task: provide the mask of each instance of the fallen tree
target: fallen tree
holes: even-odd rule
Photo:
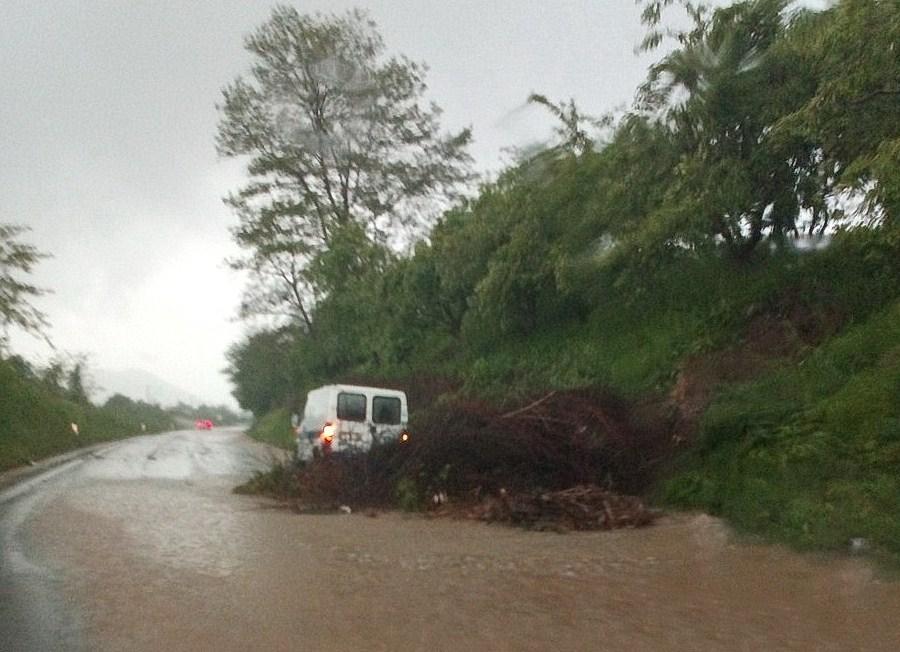
[[[297,511],[380,508],[429,509],[446,514],[537,528],[585,530],[640,526],[651,522],[654,515],[636,495],[646,490],[660,464],[673,448],[664,425],[654,426],[652,420],[636,421],[629,404],[598,388],[550,393],[528,401],[523,406],[503,410],[478,402],[457,400],[437,405],[414,421],[412,440],[407,444],[389,443],[355,456],[326,456],[307,463],[298,462],[258,476],[242,487],[243,492],[268,494],[290,503]]]

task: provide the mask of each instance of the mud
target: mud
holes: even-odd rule
[[[156,461],[174,460],[165,473],[151,473],[152,463],[139,463],[141,451],[120,450],[138,477],[125,479],[114,459],[83,464],[77,480],[47,488],[22,521],[17,537],[31,562],[54,575],[61,602],[76,612],[82,644],[91,650],[463,650],[900,650],[900,583],[884,579],[860,558],[820,559],[776,547],[738,543],[719,521],[703,515],[676,515],[639,530],[568,534],[527,532],[500,526],[398,515],[297,515],[252,497],[232,495],[235,464],[202,459],[210,455],[238,459],[246,441],[236,437],[228,441],[209,439],[207,455],[194,440],[160,440]]]

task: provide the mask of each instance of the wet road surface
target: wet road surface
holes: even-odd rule
[[[887,581],[861,559],[818,559],[771,546],[737,544],[719,521],[702,515],[677,515],[643,530],[572,534],[532,533],[496,526],[393,514],[300,516],[229,490],[269,460],[269,451],[233,430],[179,432],[116,443],[0,493],[0,650],[485,650],[900,650],[900,582]]]

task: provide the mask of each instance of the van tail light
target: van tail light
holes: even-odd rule
[[[403,430],[400,434],[399,439],[400,444],[405,444],[409,442],[411,434],[407,430]]]
[[[335,437],[336,431],[336,426],[331,422],[326,422],[320,435],[320,439],[324,445],[329,446],[331,445]]]

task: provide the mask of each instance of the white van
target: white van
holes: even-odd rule
[[[371,387],[348,385],[329,385],[312,390],[308,394],[302,418],[295,427],[298,459],[308,460],[318,453],[334,453],[361,452],[369,450],[374,443],[383,443],[394,440],[403,443],[410,438],[406,430],[408,419],[407,396],[402,391]]]

